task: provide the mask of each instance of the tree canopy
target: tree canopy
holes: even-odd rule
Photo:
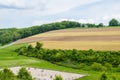
[[[119,26],[119,21],[115,19],[113,19],[109,21],[109,26]]]

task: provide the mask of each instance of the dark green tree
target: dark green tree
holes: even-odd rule
[[[6,68],[0,72],[0,80],[15,80],[16,78],[12,71],[9,69]]]
[[[31,46],[30,44],[27,48],[28,51],[31,51],[33,48],[32,44]]]
[[[31,75],[25,68],[21,68],[19,71],[17,76],[18,80],[33,80]]]
[[[38,42],[37,42],[35,47],[38,51],[39,50],[42,48],[43,44]]]
[[[98,26],[99,27],[104,27],[104,24],[103,23],[99,23]]]
[[[109,25],[110,26],[119,26],[119,21],[115,19],[111,19],[113,20],[110,20]]]

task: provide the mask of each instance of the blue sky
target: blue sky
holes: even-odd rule
[[[55,22],[65,20],[77,21],[83,23],[95,23],[97,24],[103,22],[101,23],[107,24],[110,19],[115,18],[119,20],[120,20],[120,0],[0,0],[0,28],[10,28],[14,27],[18,28],[29,27],[35,25],[39,25],[47,23]]]

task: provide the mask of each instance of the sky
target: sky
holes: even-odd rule
[[[103,23],[107,25],[110,19],[115,18],[118,20],[120,20],[120,0],[0,0],[0,28],[19,28],[28,27],[32,26],[45,24],[47,23],[63,21],[63,20],[76,21],[82,23],[94,23],[96,24]]]

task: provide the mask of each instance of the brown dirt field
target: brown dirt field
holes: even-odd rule
[[[33,46],[35,43],[36,42],[43,42],[44,46],[43,46],[44,48],[55,49],[75,49],[86,50],[90,49],[99,50],[120,50],[120,28],[92,28],[90,29],[74,29],[60,30],[52,31],[40,34],[30,37],[26,38],[16,41],[16,44],[23,43],[32,43]]]
[[[96,50],[116,50],[114,51],[119,50],[120,50],[120,41],[43,41],[41,42],[45,45],[43,45],[44,48],[55,49],[72,49],[87,50],[91,49]],[[34,45],[32,46],[35,46],[35,43],[34,42],[30,44]]]
[[[113,35],[109,36],[65,36],[61,37],[63,36],[55,37],[31,37],[23,39],[17,41],[17,43],[27,43],[25,42],[29,43],[27,42],[41,41],[110,41],[119,40],[120,42],[120,35],[116,35],[112,36]]]
[[[49,33],[55,33],[68,32],[99,32],[103,31],[101,32],[108,31],[120,31],[120,28],[116,28],[118,27],[114,28],[92,28],[82,29],[76,28],[78,29],[69,29],[57,30],[46,32]]]

